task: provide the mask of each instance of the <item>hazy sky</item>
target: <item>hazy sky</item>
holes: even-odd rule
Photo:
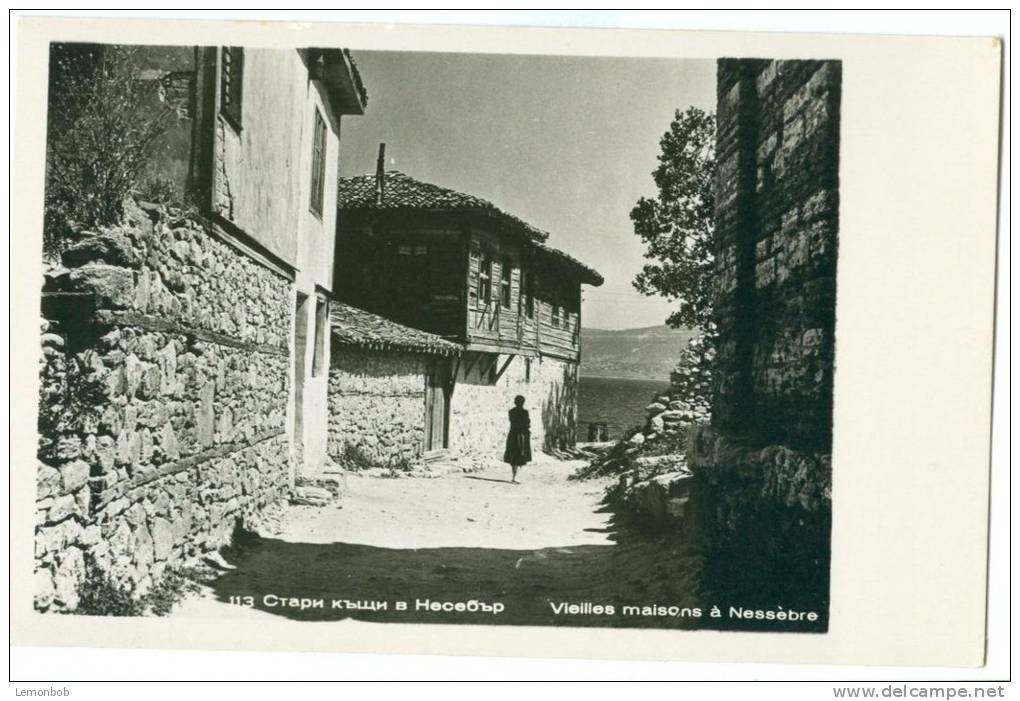
[[[354,55],[370,96],[367,114],[343,119],[341,141],[341,176],[374,172],[378,143],[387,143],[387,169],[397,169],[413,177],[490,200],[499,207],[550,233],[549,244],[568,252],[601,272],[607,281],[601,288],[584,287],[583,325],[598,328],[629,328],[661,324],[672,307],[664,299],[643,297],[630,284],[644,262],[642,244],[634,233],[628,214],[640,196],[656,194],[651,172],[655,168],[660,139],[676,110],[692,105],[714,111],[715,66],[713,61],[356,51]]]

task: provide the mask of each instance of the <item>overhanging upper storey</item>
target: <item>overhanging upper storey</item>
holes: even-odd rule
[[[400,172],[383,170],[384,152],[381,147],[377,173],[340,179],[338,189],[338,238],[336,262],[339,298],[353,305],[465,345],[468,351],[534,356],[549,355],[577,361],[580,353],[581,285],[601,285],[604,279],[598,272],[569,255],[546,244],[549,234],[482,198],[418,180]]]
[[[331,49],[314,48],[306,50],[309,66],[309,73],[311,78],[322,81],[326,87],[331,107],[336,115],[364,115],[367,104],[367,93],[353,58],[347,49]]]

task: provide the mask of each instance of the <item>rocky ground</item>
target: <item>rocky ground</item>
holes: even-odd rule
[[[567,625],[696,627],[697,622],[676,614],[680,608],[698,606],[697,575],[701,560],[687,553],[675,537],[645,538],[628,533],[601,502],[611,479],[567,481],[584,462],[543,456],[522,471],[520,484],[510,484],[508,466],[489,462],[470,474],[448,469],[436,478],[347,475],[340,499],[327,506],[290,506],[276,535],[246,538],[223,554],[236,569],[218,576],[175,608],[174,616],[229,617],[281,616],[305,620],[332,620],[353,617],[362,620]],[[472,600],[504,606],[501,613],[453,609]],[[621,616],[624,605],[663,605],[663,612]],[[288,599],[324,600],[324,608],[310,608],[278,603]],[[387,602],[385,611],[350,607],[355,602]],[[568,613],[560,604],[578,604],[577,613]],[[613,605],[613,614],[593,610],[597,606]],[[407,602],[408,610],[397,610],[399,601]]]

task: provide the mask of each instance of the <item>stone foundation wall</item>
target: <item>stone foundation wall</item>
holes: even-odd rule
[[[426,392],[426,375],[429,365],[429,356],[407,353],[365,351],[349,346],[333,344],[328,395],[329,406],[328,455],[333,461],[349,469],[368,467],[407,467],[421,456],[424,440]]]
[[[708,427],[699,427],[690,431],[686,458],[693,479],[688,480],[683,524],[687,541],[699,544],[706,554],[709,568],[705,579],[722,600],[741,601],[749,606],[780,602],[789,609],[815,610],[821,616],[820,629],[827,627],[829,592],[832,472],[830,455],[778,445],[758,446]],[[745,578],[748,571],[756,573],[752,581]]]
[[[286,343],[292,297],[292,284],[210,233],[201,224],[154,207],[128,206],[124,226],[82,236],[63,256],[64,267],[48,274],[43,295],[44,322],[36,533],[37,609],[74,610],[87,563],[123,589],[140,596],[167,570],[227,543],[237,523],[255,518],[264,507],[282,497],[291,480],[286,427],[289,355]]]
[[[546,356],[530,359],[530,373],[526,358],[515,356],[495,385],[484,381],[474,372],[466,378],[460,370],[451,400],[450,447],[457,452],[486,454],[502,458],[508,427],[508,412],[516,395],[524,395],[531,416],[532,430],[532,451],[561,449],[572,446],[576,440],[578,363]],[[502,368],[508,357],[500,354],[495,367]]]

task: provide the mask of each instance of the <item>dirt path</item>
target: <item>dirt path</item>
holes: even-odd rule
[[[566,477],[584,463],[577,461],[559,461],[542,455],[543,461],[523,468],[519,484],[511,484],[509,467],[498,462],[472,474],[451,473],[439,478],[403,478],[395,479],[349,476],[341,508],[311,509],[314,517],[293,519],[282,538],[293,542],[328,543],[340,540],[384,548],[412,549],[446,547],[533,549],[552,546],[608,544],[605,532],[610,515],[597,513],[605,482],[568,482]]]
[[[541,456],[540,461],[525,468],[519,485],[509,483],[509,467],[495,463],[471,474],[453,473],[437,478],[382,478],[351,475],[338,507],[293,507],[278,538],[257,538],[224,552],[237,569],[220,577],[202,594],[182,602],[173,615],[211,617],[283,616],[305,620],[328,620],[353,617],[365,620],[579,625],[657,625],[654,621],[621,622],[618,616],[556,612],[559,603],[598,604],[646,603],[663,575],[663,559],[671,559],[661,542],[618,545],[611,516],[600,504],[606,481],[572,482],[566,478],[583,463]],[[503,613],[443,609],[473,600],[501,604]],[[276,603],[278,599],[324,599],[324,608],[301,608]],[[388,602],[385,611],[330,606],[334,602]],[[252,596],[253,607],[228,603]],[[400,601],[407,602],[408,610],[397,610]],[[684,604],[672,595],[669,604]]]

